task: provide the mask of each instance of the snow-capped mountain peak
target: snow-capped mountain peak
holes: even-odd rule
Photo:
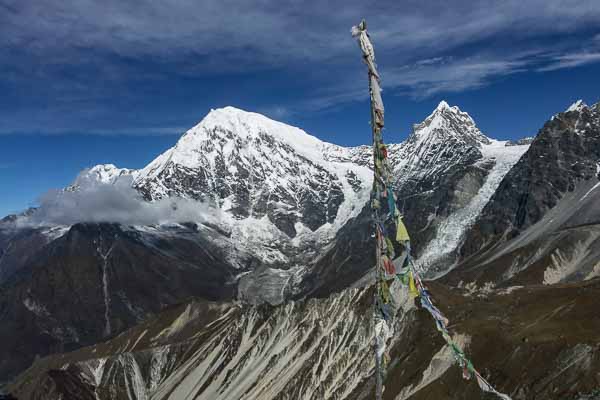
[[[432,239],[419,255],[419,262],[429,269],[446,255],[451,254],[453,250],[460,242],[462,233],[474,220],[493,194],[504,176],[528,148],[528,143],[516,143],[512,146],[506,146],[507,142],[490,139],[479,130],[471,116],[457,107],[442,101],[422,123],[414,125],[413,132],[409,138],[391,152],[397,178],[396,185],[401,206],[407,213],[420,216],[411,220],[406,220],[416,229],[420,228],[423,236],[431,235]],[[452,175],[463,177],[459,186],[454,187],[443,177]],[[451,207],[456,207],[456,212],[449,218],[440,223],[436,222]],[[469,201],[464,201],[465,193],[472,193]],[[414,201],[416,195],[419,201]]]
[[[565,112],[580,111],[584,108],[586,108],[588,107],[586,103],[583,100],[579,99],[571,105],[565,110]]]
[[[77,190],[78,188],[101,184],[114,184],[121,179],[134,179],[138,172],[139,171],[125,168],[119,168],[112,164],[101,164],[85,169],[78,174],[72,185],[66,188],[66,190]]]
[[[202,153],[210,159],[210,155],[216,156],[215,152],[222,152],[228,154],[236,149],[235,143],[240,151],[244,152],[268,137],[273,140],[291,145],[295,151],[308,159],[315,161],[322,159],[321,150],[323,146],[323,142],[300,129],[271,119],[261,114],[246,111],[230,106],[211,110],[203,120],[184,134],[175,147],[172,160],[182,165],[192,168],[198,167],[201,160],[198,156],[198,151],[202,151]]]
[[[481,157],[481,146],[492,144],[492,140],[483,134],[477,127],[474,121],[467,112],[462,112],[457,106],[449,106],[447,102],[441,101],[431,114],[421,123],[413,125],[413,131],[406,141],[393,150],[392,157],[401,180],[408,179],[413,175],[422,176],[436,173],[456,165],[472,162]]]
[[[272,120],[260,114],[244,111],[231,106],[213,110],[198,124],[185,133],[174,147],[162,154],[141,171],[134,185],[149,201],[173,196],[208,201],[223,211],[226,217],[232,216],[236,221],[261,219],[265,218],[282,232],[292,237],[302,230],[314,231],[327,224],[336,226],[356,214],[367,200],[372,177],[368,168],[354,163],[352,150],[324,142],[298,128]]]
[[[453,137],[472,145],[479,147],[483,144],[488,144],[492,141],[478,129],[474,121],[468,113],[462,111],[456,106],[450,106],[446,101],[442,100],[431,114],[421,123],[413,125],[413,133],[409,139],[410,141],[419,142],[435,138],[444,141],[449,137]]]
[[[448,103],[444,100],[441,100],[436,109],[436,110],[440,110],[449,109],[450,107]],[[454,108],[457,109],[456,105]]]
[[[173,147],[158,157],[142,170],[133,185],[148,201],[170,198],[182,198],[202,201],[214,208],[220,231],[229,232],[226,241],[237,248],[231,264],[243,266],[249,264],[240,254],[252,255],[268,268],[244,275],[240,284],[240,296],[246,299],[259,297],[275,303],[281,301],[283,289],[289,283],[333,241],[338,230],[352,218],[358,215],[368,201],[372,182],[372,170],[353,161],[361,151],[323,142],[300,129],[275,121],[256,113],[247,112],[233,107],[213,110],[198,124],[185,133]]]

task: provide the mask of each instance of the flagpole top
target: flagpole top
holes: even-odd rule
[[[362,19],[360,23],[357,25],[352,27],[351,32],[353,37],[360,35],[361,33],[366,31],[367,27],[366,20],[364,19]]]

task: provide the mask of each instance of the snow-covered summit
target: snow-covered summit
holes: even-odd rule
[[[441,100],[436,108],[436,111],[441,111],[441,110],[453,108],[455,111],[458,110],[458,107],[454,106],[455,107],[450,107],[448,103],[444,100]]]
[[[468,143],[479,147],[483,144],[490,144],[490,139],[479,130],[474,121],[468,113],[462,111],[456,106],[450,106],[446,101],[442,100],[431,114],[422,122],[413,126],[412,140],[417,142],[425,140],[429,140],[432,136],[440,140],[444,140],[450,136],[458,138]]]
[[[232,257],[240,258],[239,253],[251,254],[275,269],[268,270],[269,281],[288,282],[293,274],[332,242],[337,231],[352,218],[358,215],[369,198],[373,175],[370,169],[353,161],[358,151],[324,142],[298,128],[272,120],[264,116],[232,107],[211,110],[203,120],[184,134],[176,144],[141,170],[133,185],[149,201],[171,198],[181,198],[199,200],[210,205],[218,217],[220,230],[228,233],[228,241],[235,244],[237,251]],[[251,274],[243,278],[244,296],[254,296],[256,275]],[[243,265],[245,261],[234,260],[233,263]],[[281,294],[281,286],[277,284],[278,295]]]
[[[72,184],[65,190],[76,190],[81,187],[100,184],[114,184],[121,179],[126,179],[133,180],[137,174],[137,170],[116,167],[114,164],[100,164],[86,169],[80,172]]]
[[[202,137],[208,132],[215,128],[227,130],[235,134],[238,138],[247,140],[253,137],[257,137],[267,132],[275,138],[284,141],[293,146],[296,151],[299,151],[308,158],[321,158],[319,155],[324,142],[300,129],[269,118],[261,114],[247,111],[230,106],[218,109],[212,109],[209,113],[200,123],[185,134],[184,138],[189,136],[188,140],[192,142],[192,137]],[[190,144],[187,140],[181,144]]]
[[[565,112],[580,111],[584,108],[586,108],[588,107],[586,103],[583,100],[579,99],[568,107],[565,111]]]
[[[210,111],[202,121],[185,133],[175,145],[157,158],[141,171],[134,184],[149,200],[175,196],[210,202],[238,221],[265,218],[290,237],[305,229],[313,231],[327,224],[338,225],[357,213],[368,197],[371,177],[370,169],[352,162],[355,153],[350,149],[324,142],[298,128],[272,120],[262,115],[230,107]]]
[[[423,122],[413,125],[413,131],[406,141],[392,149],[391,155],[399,181],[408,180],[430,175],[435,175],[454,166],[468,165],[482,157],[481,150],[483,146],[491,144],[492,140],[481,132],[469,114],[460,110],[457,106],[450,106],[446,101],[442,101]]]
[[[226,162],[233,157],[238,157],[246,158],[256,156],[265,148],[276,142],[289,146],[298,155],[318,164],[327,165],[326,159],[329,153],[337,154],[338,158],[349,149],[324,142],[300,129],[271,119],[261,114],[246,111],[230,106],[222,108],[213,109],[195,126],[186,132],[180,139],[177,144],[155,160],[141,171],[140,179],[152,178],[156,176],[167,163],[173,163],[190,168],[197,168],[209,164],[215,167],[215,163]]]

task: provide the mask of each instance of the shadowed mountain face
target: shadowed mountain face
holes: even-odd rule
[[[590,107],[578,103],[567,111],[556,115],[544,125],[526,153],[506,176],[466,236],[460,252],[464,260],[444,279],[455,284],[462,282],[482,286],[503,286],[537,284],[550,284],[585,280],[600,277],[600,103]]]
[[[556,115],[544,125],[531,145],[530,149],[509,172],[469,232],[461,251],[463,257],[471,255],[483,248],[494,246],[497,242],[512,239],[537,222],[568,193],[573,192],[580,183],[587,181],[597,182],[600,176],[600,103],[590,107],[584,106]]]
[[[489,170],[493,164],[493,160],[477,163],[483,159],[482,147],[491,143],[489,138],[479,131],[471,117],[456,107],[450,107],[443,101],[431,115],[421,123],[414,125],[412,135],[397,149],[393,145],[390,151],[392,164],[396,170],[398,195],[401,208],[406,215],[406,223],[412,227],[412,242],[419,250],[435,236],[439,222],[474,196],[482,185]]]
[[[371,289],[374,244],[368,199],[371,184],[370,147],[345,148],[320,141],[304,132],[255,114],[227,108],[213,111],[173,147],[139,172],[100,165],[82,173],[64,195],[83,193],[91,185],[119,185],[125,178],[138,192],[140,205],[202,200],[207,214],[193,223],[177,220],[147,226],[89,223],[52,227],[28,224],[26,216],[16,216],[0,222],[0,317],[4,326],[0,330],[0,376],[10,377],[26,368],[37,355],[68,352],[39,360],[9,386],[21,399],[108,398],[154,399],[191,397],[211,399],[364,399],[372,394]],[[575,106],[551,119],[531,144],[502,142],[485,137],[467,114],[442,102],[404,143],[389,145],[399,204],[414,242],[413,252],[427,276],[443,278],[430,285],[442,311],[450,317],[456,340],[468,349],[480,371],[515,399],[559,398],[592,391],[600,385],[593,370],[598,368],[598,341],[591,332],[599,328],[592,299],[598,295],[600,218],[598,107]],[[397,315],[385,398],[480,398],[476,383],[462,383],[449,353],[425,312],[416,307],[397,281],[393,289]],[[585,319],[567,333],[565,326]]]
[[[456,250],[466,229],[473,223],[506,174],[528,148],[527,144],[511,146],[509,142],[496,141],[487,137],[478,129],[470,116],[456,107],[450,107],[443,101],[425,121],[414,126],[413,132],[403,144],[391,147],[391,159],[395,167],[396,185],[399,207],[405,215],[405,221],[411,228],[411,241],[415,255],[421,264],[425,264],[429,276],[435,276],[446,271],[457,259]]]
[[[66,234],[46,245],[32,255],[29,262],[4,283],[0,298],[2,325],[0,332],[0,350],[3,355],[0,362],[0,370],[3,376],[26,368],[36,356],[68,350],[109,337],[143,320],[166,306],[196,294],[213,300],[234,298],[235,292],[233,278],[234,268],[224,262],[221,254],[210,247],[211,243],[192,230],[179,229],[167,235],[125,230],[117,224],[78,224],[71,227]]]

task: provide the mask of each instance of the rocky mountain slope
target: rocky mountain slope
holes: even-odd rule
[[[73,398],[86,399],[275,399],[370,399],[374,389],[372,375],[374,367],[368,318],[373,292],[368,289],[351,289],[327,298],[292,302],[276,307],[195,301],[172,308],[107,342],[62,355],[39,360],[10,386],[12,393],[24,400]],[[536,399],[579,399],[578,393],[591,393],[598,385],[597,372],[600,367],[600,340],[596,333],[600,327],[595,308],[600,280],[587,283],[511,290],[480,297],[433,283],[431,290],[452,322],[456,341],[473,355],[473,359],[487,377],[515,400]],[[462,380],[460,370],[454,366],[451,352],[440,337],[426,311],[415,307],[404,288],[394,283],[393,291],[397,312],[385,393],[385,399],[425,399],[436,398],[459,399],[494,398],[482,395],[476,383]]]
[[[579,101],[566,111],[556,115],[544,125],[531,145],[530,149],[509,172],[466,236],[464,244],[460,250],[463,260],[451,280],[456,283],[462,279],[484,285],[550,284],[590,279],[600,276],[600,206],[600,103],[590,107]]]
[[[509,173],[483,211],[471,233],[469,242],[474,245],[463,247],[462,254],[471,255],[482,247],[488,247],[499,239],[511,239],[540,220],[549,209],[553,208],[566,193],[573,192],[579,182],[600,179],[600,103],[590,107],[578,102],[569,108],[566,112],[555,115],[540,131],[528,152]]]
[[[252,398],[364,398],[370,391],[371,364],[369,334],[369,274],[374,258],[368,205],[371,151],[367,146],[348,148],[325,143],[301,131],[258,115],[229,107],[213,111],[166,152],[140,171],[122,170],[110,165],[85,170],[62,196],[85,193],[86,187],[133,187],[142,208],[152,205],[177,209],[201,200],[203,218],[171,221],[145,225],[91,223],[49,227],[34,218],[12,217],[0,224],[0,271],[6,271],[0,295],[1,342],[0,373],[6,377],[25,368],[35,356],[70,350],[108,340],[71,353],[42,359],[18,378],[10,388],[24,398],[39,398],[46,393],[81,398],[168,398],[176,394],[214,398],[239,398],[245,392]],[[445,276],[433,287],[443,309],[455,322],[457,337],[474,352],[474,361],[505,390],[517,398],[541,398],[595,388],[593,373],[576,384],[573,369],[563,376],[569,387],[557,389],[551,379],[564,365],[595,365],[598,345],[589,332],[598,327],[589,300],[597,293],[593,231],[597,225],[595,181],[575,178],[573,190],[557,197],[554,208],[540,208],[541,220],[552,229],[523,225],[521,234],[492,249],[479,233],[497,197],[502,195],[533,152],[553,154],[556,159],[573,159],[562,153],[563,144],[511,143],[486,138],[467,114],[442,102],[424,122],[416,125],[406,142],[389,145],[400,208],[412,234],[418,265],[431,277]],[[395,288],[399,315],[387,394],[391,398],[473,398],[478,394],[475,384],[459,384],[447,352],[426,315],[405,298],[404,288]],[[581,252],[544,251],[553,269],[511,267],[515,254],[568,246]],[[564,133],[595,131],[596,105],[584,122],[567,124]],[[517,352],[508,360],[503,353],[485,357],[487,337]],[[529,370],[541,359],[557,368],[538,369],[525,380],[512,373],[519,363]],[[564,335],[562,321],[589,317],[572,335]],[[512,192],[513,197],[546,183],[536,179]],[[549,287],[516,289],[509,286],[539,283],[539,270]],[[585,133],[579,145],[599,143],[592,134]],[[554,297],[573,305],[567,309],[547,300]],[[532,163],[533,175],[550,165]],[[37,243],[29,253],[21,248],[29,242]],[[536,208],[524,208],[533,222]],[[510,221],[515,209],[501,210]],[[414,344],[415,352],[407,352],[406,342]],[[556,347],[566,337],[567,348]]]
[[[411,228],[412,240],[419,263],[424,264],[431,277],[443,272],[456,260],[455,250],[461,242],[463,233],[475,220],[506,174],[528,148],[528,144],[509,146],[507,141],[496,141],[485,136],[476,126],[472,118],[457,107],[451,107],[443,100],[429,117],[413,127],[413,132],[405,142],[398,146],[391,148],[392,162],[395,167],[394,173],[398,180],[396,184],[400,208],[406,216],[405,221]]]
[[[194,295],[209,299],[232,299],[235,295],[235,268],[227,263],[220,250],[213,245],[208,236],[183,227],[159,232],[132,230],[113,224],[75,224],[64,235],[39,249],[25,266],[3,283],[0,298],[2,325],[0,332],[1,351],[0,370],[4,374],[25,369],[35,356],[76,348],[112,336],[156,313],[164,307]]]

